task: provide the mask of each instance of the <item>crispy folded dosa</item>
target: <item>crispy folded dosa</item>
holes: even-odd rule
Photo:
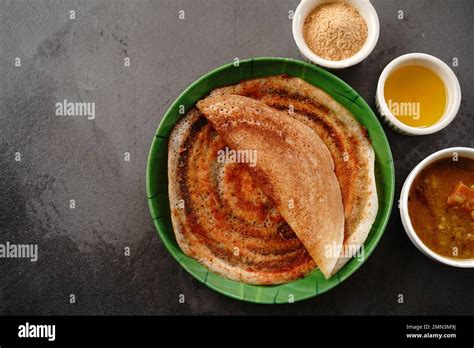
[[[312,271],[315,265],[309,254],[279,213],[270,197],[264,194],[249,172],[249,167],[243,164],[219,163],[216,151],[227,146],[197,109],[192,109],[175,127],[170,138],[168,170],[169,182],[169,192],[174,232],[182,250],[212,271],[231,279],[254,284],[276,284],[291,281],[302,277]],[[351,113],[323,91],[300,79],[287,76],[271,76],[242,82],[238,84],[214,90],[211,95],[237,94],[258,100],[309,126],[326,144],[334,161],[336,175],[341,187],[345,219],[343,252],[331,273],[337,272],[355,253],[363,245],[374,221],[378,207],[374,173],[374,153],[366,131],[357,121]]]
[[[335,173],[333,160],[327,147],[318,135],[309,127],[285,113],[277,110],[251,98],[235,95],[218,95],[205,98],[197,103],[197,107],[209,121],[226,143],[233,149],[256,151],[257,157],[256,166],[249,169],[258,186],[272,199],[277,209],[304,245],[323,274],[329,278],[333,272],[339,257],[344,238],[344,210],[340,186]]]
[[[298,78],[285,75],[280,75],[244,81],[238,84],[214,90],[210,95],[220,95],[235,94],[253,98],[284,112],[308,126],[318,134],[327,146],[334,160],[336,175],[340,184],[343,198],[345,217],[345,232],[343,252],[332,274],[337,271],[360,250],[370,231],[378,210],[378,202],[374,171],[375,154],[366,131],[349,111],[338,103],[329,95],[320,89]]]
[[[226,149],[226,144],[197,109],[193,108],[175,126],[170,136],[168,158],[169,195],[173,228],[178,244],[185,254],[195,259],[211,271],[233,280],[253,284],[278,284],[292,281],[303,277],[315,269],[316,265],[302,244],[277,210],[271,200],[256,184],[249,173],[247,164],[228,161],[219,161],[218,151]]]

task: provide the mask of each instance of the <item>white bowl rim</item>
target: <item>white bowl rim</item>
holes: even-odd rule
[[[298,19],[304,21],[300,13],[304,5],[313,2],[315,7],[325,2],[330,2],[330,0],[301,0],[297,7],[292,20],[292,33],[297,46],[304,56],[315,64],[331,69],[343,69],[360,63],[370,55],[377,44],[380,33],[380,25],[377,13],[370,0],[336,0],[334,1],[345,2],[352,5],[352,3],[357,2],[358,4],[366,7],[367,12],[372,19],[372,25],[366,21],[367,23],[368,30],[373,32],[375,34],[371,40],[365,43],[361,49],[357,53],[350,57],[339,61],[334,61],[322,58],[311,51],[304,40],[302,31],[303,25],[300,30],[297,29]],[[367,39],[368,41],[370,36],[369,34]]]
[[[452,147],[450,148],[442,149],[428,156],[417,165],[415,166],[406,179],[401,191],[399,206],[402,223],[409,238],[416,247],[426,255],[437,261],[445,264],[451,266],[463,268],[474,268],[474,258],[468,259],[456,259],[450,258],[437,254],[426,246],[417,235],[411,223],[411,220],[408,211],[408,196],[413,182],[420,172],[430,164],[437,160],[449,157],[455,152],[459,154],[459,156],[468,156],[474,159],[474,148],[464,147]]]
[[[376,93],[381,111],[388,120],[401,130],[413,135],[427,135],[440,131],[449,125],[457,115],[461,102],[461,90],[458,78],[451,68],[444,62],[438,58],[432,55],[424,53],[409,53],[400,56],[392,60],[384,69],[379,78]],[[384,90],[386,80],[389,75],[400,63],[415,59],[428,61],[436,65],[445,72],[454,85],[455,90],[450,97],[453,98],[453,109],[448,113],[444,114],[441,121],[436,123],[432,126],[421,128],[409,126],[403,123],[394,116],[388,107],[386,101],[385,102]]]

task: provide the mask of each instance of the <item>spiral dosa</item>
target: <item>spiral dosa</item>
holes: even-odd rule
[[[323,274],[328,278],[335,266],[339,256],[343,241],[344,223],[344,213],[340,187],[334,172],[334,163],[325,144],[310,128],[286,114],[276,110],[259,101],[246,97],[234,95],[224,95],[220,96],[212,96],[198,102],[197,106],[228,145],[238,150],[253,149],[259,155],[255,168],[250,171],[260,188],[271,197],[277,209],[301,241]]]
[[[253,284],[276,284],[288,282],[303,277],[316,267],[314,262],[292,230],[274,207],[273,203],[255,183],[250,175],[246,164],[222,162],[218,161],[217,152],[227,146],[198,110],[192,109],[185,117],[176,124],[170,138],[168,163],[169,183],[169,194],[173,227],[178,243],[185,254],[196,259],[210,270],[232,280]]]
[[[352,114],[325,92],[301,79],[284,75],[275,76],[244,81],[236,85],[220,88],[213,91],[211,95],[218,95],[233,94],[245,96],[258,100],[278,110],[284,111],[294,118],[302,122],[314,130],[322,139],[331,153],[335,166],[335,170],[342,192],[345,216],[344,247],[338,262],[332,273],[333,274],[342,268],[352,257],[358,253],[366,240],[377,215],[378,207],[378,201],[374,169],[375,155],[366,129],[360,125]]]
[[[277,210],[273,201],[263,192],[249,173],[249,168],[244,164],[219,163],[216,159],[218,150],[227,146],[198,110],[194,108],[176,125],[170,138],[168,170],[169,180],[169,192],[173,226],[178,243],[186,254],[196,259],[210,270],[231,279],[254,284],[277,284],[291,281],[304,276],[315,268],[315,264],[307,251]],[[343,253],[330,274],[335,274],[365,241],[372,225],[378,208],[374,174],[374,154],[365,130],[346,109],[321,90],[299,79],[286,76],[275,76],[245,82],[215,90],[211,95],[237,94],[256,99],[275,109],[280,110],[308,126],[324,141],[332,156],[344,206],[344,246]]]

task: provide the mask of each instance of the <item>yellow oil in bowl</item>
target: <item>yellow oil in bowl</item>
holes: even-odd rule
[[[409,65],[397,69],[390,74],[385,82],[384,91],[385,100],[392,114],[400,121],[408,126],[422,128],[431,126],[439,122],[445,113],[447,101],[447,94],[445,86],[440,77],[434,72],[426,67],[415,65]]]

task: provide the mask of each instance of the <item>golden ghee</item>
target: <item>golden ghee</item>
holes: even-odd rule
[[[385,100],[392,114],[401,122],[409,126],[422,128],[434,125],[441,119],[445,112],[447,101],[447,97],[445,85],[439,76],[431,70],[421,66],[414,65],[410,66],[405,66],[397,69],[390,74],[385,82],[384,93]]]

